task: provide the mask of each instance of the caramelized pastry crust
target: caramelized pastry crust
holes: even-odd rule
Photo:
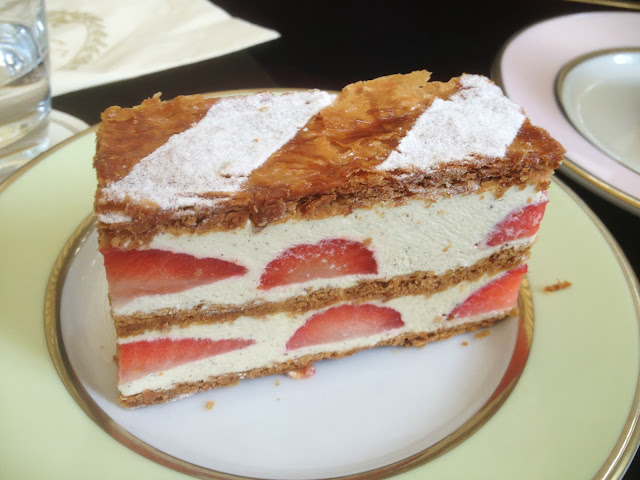
[[[98,132],[98,148],[94,161],[99,183],[95,204],[97,214],[120,214],[122,221],[108,224],[99,223],[101,247],[116,246],[132,249],[147,244],[159,230],[177,233],[202,233],[240,228],[250,221],[258,229],[272,222],[317,218],[348,213],[357,208],[368,208],[380,202],[399,202],[418,197],[430,200],[443,196],[492,191],[497,194],[514,185],[537,184],[540,189],[547,188],[549,176],[561,163],[564,150],[547,132],[525,120],[503,159],[477,156],[469,160],[444,163],[427,172],[414,169],[381,170],[375,168],[384,161],[421,114],[438,98],[446,100],[461,89],[459,77],[445,83],[428,81],[429,72],[414,72],[407,75],[394,75],[347,86],[332,104],[316,114],[298,134],[251,174],[238,192],[208,192],[199,196],[219,201],[182,209],[166,210],[149,201],[114,200],[103,194],[102,188],[121,179],[143,158],[168,140],[171,135],[184,131],[200,120],[217,100],[196,95],[178,97],[165,103],[156,96],[133,108],[110,107],[103,115]]]

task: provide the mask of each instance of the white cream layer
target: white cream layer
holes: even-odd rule
[[[164,338],[176,339],[191,338],[220,340],[238,338],[255,340],[255,344],[248,347],[191,363],[159,373],[152,374],[138,380],[119,385],[120,392],[127,397],[147,390],[159,390],[168,389],[180,383],[202,381],[211,376],[245,372],[256,368],[267,367],[299,358],[309,354],[367,348],[401,334],[412,332],[429,332],[454,327],[464,323],[475,322],[501,314],[505,311],[489,312],[480,316],[451,320],[442,319],[471,294],[502,274],[491,277],[487,276],[478,281],[462,283],[443,292],[429,296],[408,296],[384,302],[376,301],[368,303],[398,310],[405,325],[403,327],[367,337],[313,346],[287,351],[286,343],[308,318],[320,311],[311,311],[296,317],[283,313],[275,314],[260,318],[243,316],[234,321],[205,325],[196,325],[186,328],[173,327],[168,332],[154,331],[135,336],[117,339],[120,344],[144,340]]]
[[[179,253],[185,253],[200,257],[215,257],[234,262],[247,267],[248,271],[243,277],[235,277],[174,294],[141,296],[123,305],[113,305],[115,315],[122,316],[140,312],[150,313],[162,309],[189,309],[208,304],[242,305],[251,302],[259,303],[280,301],[325,287],[346,288],[365,280],[403,275],[418,271],[429,271],[439,274],[458,267],[468,267],[504,247],[505,245],[488,248],[478,246],[501,220],[514,210],[544,200],[545,194],[532,187],[521,189],[514,186],[499,199],[490,193],[445,197],[430,205],[424,200],[413,200],[394,208],[377,207],[357,210],[350,215],[272,224],[257,232],[248,225],[242,229],[199,235],[176,236],[165,234],[157,235],[148,247]],[[260,277],[268,263],[290,247],[300,244],[313,244],[329,238],[344,238],[361,242],[369,240],[368,246],[373,252],[378,265],[378,274],[351,275],[277,287],[270,290],[258,290]],[[517,247],[533,243],[534,236],[505,244]]]

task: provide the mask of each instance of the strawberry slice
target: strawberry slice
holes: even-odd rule
[[[198,258],[187,254],[170,252],[156,249],[142,250],[123,250],[111,248],[102,251],[112,301],[122,304],[136,297],[144,295],[174,293],[178,292],[231,277],[245,274],[248,270],[243,266],[216,258]]]
[[[299,244],[288,249],[281,254],[267,265],[260,279],[259,289],[268,290],[274,287],[313,280],[319,278],[331,278],[353,274],[374,274],[378,272],[377,263],[372,252],[363,243],[345,239],[330,239],[321,241],[315,244]]]
[[[529,205],[520,209],[515,210],[510,213],[499,223],[495,226],[493,230],[487,237],[482,244],[490,247],[500,245],[506,242],[528,237],[532,236],[537,233],[546,208],[547,200],[542,201],[544,202]]]
[[[514,307],[516,303],[522,278],[527,270],[527,265],[525,264],[507,272],[473,293],[461,304],[454,308],[446,319],[463,318],[495,311],[502,311],[510,309]]]
[[[126,383],[143,377],[150,374],[159,372],[195,361],[247,347],[255,343],[255,340],[236,339],[218,340],[189,338],[176,340],[164,339],[138,341],[120,345],[119,354],[119,383]]]
[[[347,305],[333,307],[313,315],[294,334],[287,343],[286,350],[294,350],[303,347],[340,341],[355,338],[373,335],[404,326],[400,313],[393,309],[386,307],[379,307],[371,304],[353,305]]]

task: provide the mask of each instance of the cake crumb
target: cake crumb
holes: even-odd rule
[[[468,346],[468,342],[466,341],[462,341],[461,344],[463,346]]]
[[[473,336],[476,338],[482,338],[487,336],[490,335],[490,330],[485,330],[478,332]]]
[[[438,210],[437,213],[440,215],[444,215],[445,213],[445,211],[441,209],[442,210]]]
[[[275,384],[275,386],[279,386],[280,384],[278,379],[276,379]]]
[[[287,372],[287,375],[291,378],[297,380],[302,379],[309,378],[315,374],[315,369],[312,364],[307,366],[300,369]]]
[[[572,282],[568,281],[562,281],[558,280],[555,284],[546,286],[544,288],[544,292],[547,294],[557,291],[565,289],[571,286],[572,286]]]
[[[206,402],[205,408],[208,410],[212,410],[213,406],[214,406],[215,402],[211,400],[210,400]]]
[[[452,245],[450,241],[443,249],[442,252],[447,252]]]

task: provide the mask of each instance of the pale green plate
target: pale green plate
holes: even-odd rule
[[[534,301],[535,332],[529,360],[518,384],[499,411],[472,436],[445,454],[417,468],[393,477],[404,480],[472,478],[476,479],[619,478],[630,461],[640,438],[638,427],[640,397],[637,392],[640,357],[640,300],[637,281],[612,238],[583,203],[556,181],[550,191],[550,203],[530,264],[528,277]],[[74,138],[35,160],[0,186],[0,261],[1,269],[0,290],[0,478],[93,479],[172,479],[189,477],[144,458],[113,439],[81,410],[60,380],[48,353],[43,318],[45,295],[51,271],[68,238],[91,212],[96,179],[91,166],[95,137],[91,130]],[[543,293],[543,288],[560,280],[571,280],[573,287],[550,294]]]

